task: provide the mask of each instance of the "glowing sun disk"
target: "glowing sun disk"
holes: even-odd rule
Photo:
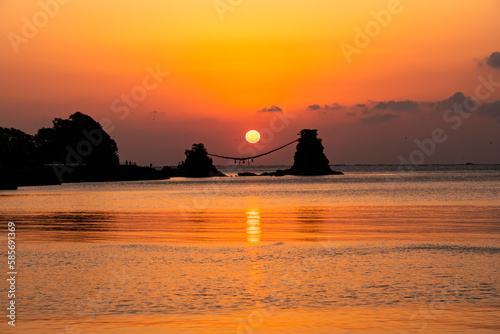
[[[250,143],[257,143],[260,139],[260,133],[257,131],[255,130],[251,130],[247,132],[245,136],[246,140]]]

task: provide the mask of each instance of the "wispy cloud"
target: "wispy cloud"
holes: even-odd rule
[[[328,110],[344,110],[343,115],[352,119],[357,116],[357,122],[368,124],[375,124],[393,121],[401,118],[410,117],[427,113],[442,113],[448,110],[463,110],[462,106],[466,103],[472,104],[473,97],[465,95],[463,92],[456,92],[446,99],[434,101],[414,101],[409,99],[396,101],[395,100],[383,101],[371,101],[344,106],[336,103],[325,105],[314,104],[307,107],[308,111],[316,111],[321,114],[326,114]],[[479,115],[485,117],[491,117],[496,119],[500,119],[500,101],[482,104],[477,111]]]
[[[306,108],[309,110],[317,110],[321,109],[321,106],[318,104],[313,104],[315,105],[311,105]]]
[[[457,92],[447,99],[435,102],[427,103],[427,105],[431,107],[435,106],[435,111],[441,111],[449,109],[454,109],[455,104],[456,105],[463,105],[465,101],[466,101],[473,98],[469,96],[465,96],[465,94],[461,92]]]
[[[273,105],[269,108],[264,108],[258,111],[261,112],[282,112],[282,109],[279,107],[275,105]]]
[[[418,103],[410,100],[402,101],[395,101],[391,100],[391,101],[377,103],[373,108],[373,109],[377,110],[385,110],[404,111],[413,110],[417,109],[418,105]]]
[[[333,104],[329,104],[321,105],[317,104],[311,105],[307,107],[307,110],[313,110],[311,111],[319,110],[325,112],[327,111],[344,110],[347,108],[337,103],[331,103]]]

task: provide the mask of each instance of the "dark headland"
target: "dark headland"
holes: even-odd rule
[[[67,119],[55,118],[51,128],[42,128],[33,136],[17,129],[0,127],[0,189],[16,189],[21,186],[58,185],[62,183],[85,182],[125,181],[169,179],[169,168],[158,170],[154,168],[138,166],[130,161],[120,165],[116,142],[109,135],[101,125],[91,117],[77,111]]]

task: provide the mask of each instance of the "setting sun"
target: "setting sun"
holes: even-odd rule
[[[260,139],[260,133],[257,131],[255,130],[251,130],[247,132],[245,136],[246,140],[250,143],[257,143]]]

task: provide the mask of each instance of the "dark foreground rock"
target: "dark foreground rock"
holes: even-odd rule
[[[78,166],[71,172],[65,173],[63,176],[63,183],[92,182],[102,182],[125,181],[156,180],[169,179],[168,170],[165,169],[159,170],[153,168],[134,165],[118,165],[94,166],[88,165],[90,166]]]
[[[0,172],[0,190],[17,190],[18,188],[17,182],[11,178],[4,172]]]
[[[202,142],[198,144],[193,144],[191,149],[185,151],[186,158],[185,161],[181,162],[178,167],[176,176],[191,177],[203,177],[222,176],[226,176],[226,175],[218,171],[214,165],[212,159],[208,155],[208,153]]]
[[[289,169],[285,170],[277,170],[273,172],[264,172],[259,175],[261,176],[278,176],[291,175],[289,174],[288,173]]]
[[[63,183],[95,182],[154,180],[169,179],[170,168],[167,167],[162,170],[157,170],[153,168],[133,165],[94,165],[66,166],[11,166],[4,168],[0,171],[0,190],[16,189],[21,186],[59,185]]]
[[[21,186],[29,186],[52,185],[57,185],[61,184],[52,167],[48,166],[9,166],[1,169],[0,174],[0,190],[9,190],[16,189]]]
[[[275,172],[268,174],[272,176],[295,175],[302,176],[325,175],[343,175],[342,172],[332,170],[329,165],[329,161],[324,153],[324,148],[322,144],[322,139],[317,138],[317,129],[304,129],[300,131],[300,136],[296,148],[296,152],[294,156],[294,164],[290,169],[284,170],[278,170]]]
[[[248,172],[240,172],[236,175],[241,176],[257,176],[257,174],[256,173]]]

